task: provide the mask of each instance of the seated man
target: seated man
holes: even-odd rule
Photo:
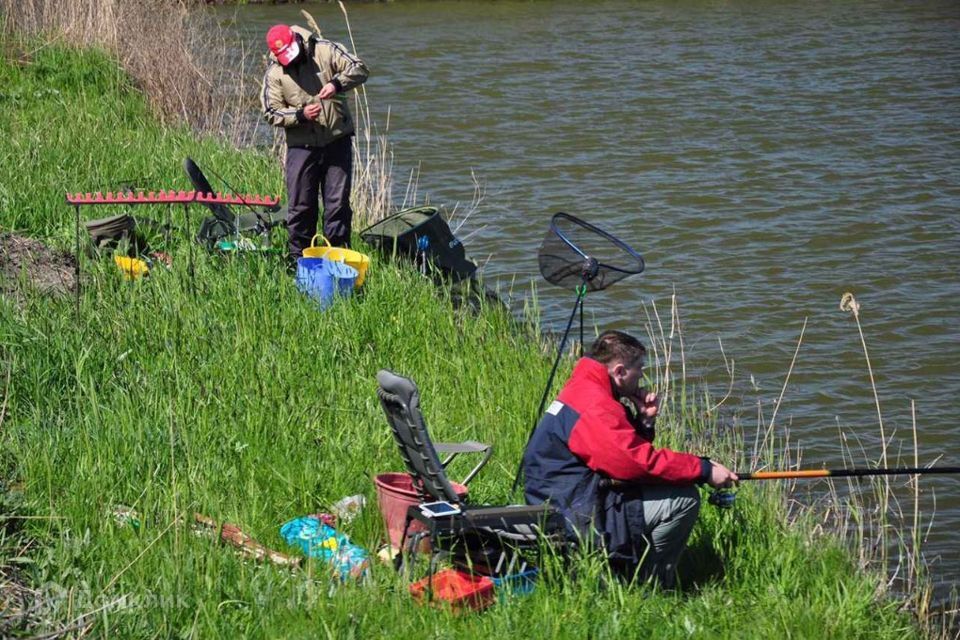
[[[613,569],[619,574],[631,578],[643,562],[641,577],[654,575],[664,587],[673,588],[677,562],[699,513],[700,497],[696,484],[705,482],[716,488],[731,486],[739,478],[724,466],[699,456],[653,447],[654,424],[658,409],[657,396],[640,388],[646,350],[637,339],[623,332],[609,331],[602,334],[592,346],[589,356],[579,359],[567,384],[549,407],[534,432],[524,454],[525,494],[528,504],[550,502],[565,514],[570,532],[582,542],[603,545]],[[633,406],[629,412],[623,402]]]

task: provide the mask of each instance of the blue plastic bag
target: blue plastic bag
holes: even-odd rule
[[[369,567],[368,553],[365,549],[352,543],[346,535],[338,532],[332,527],[313,517],[306,516],[294,519],[281,526],[280,534],[289,545],[299,546],[305,555],[326,561],[335,571],[341,581],[366,578]]]

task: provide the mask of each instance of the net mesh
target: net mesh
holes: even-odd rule
[[[540,272],[547,281],[555,285],[574,288],[585,282],[588,291],[602,290],[627,277],[641,273],[645,266],[642,256],[625,243],[595,226],[566,213],[557,213],[553,217],[548,231],[539,249],[538,258]]]

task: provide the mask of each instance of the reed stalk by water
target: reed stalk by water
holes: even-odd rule
[[[888,463],[887,455],[888,443],[884,427],[882,412],[876,387],[876,383],[862,326],[860,320],[860,305],[852,293],[847,292],[843,294],[840,304],[840,309],[851,314],[855,320],[863,351],[877,414],[881,447],[880,466],[887,467]],[[885,528],[890,499],[890,479],[885,477],[881,479],[884,488],[880,506],[881,516],[880,527]],[[887,564],[886,545],[883,545],[881,562],[884,572],[888,569]]]
[[[393,177],[393,153],[388,139],[389,125],[389,111],[383,132],[379,131],[373,120],[367,96],[366,86],[361,85],[354,93],[354,109],[357,114],[358,129],[354,138],[353,144],[356,160],[354,169],[353,190],[352,199],[355,211],[359,213],[362,225],[371,224],[385,217],[393,211],[392,195],[394,186]],[[348,12],[342,2],[338,3],[344,18],[352,50],[362,58],[362,52],[358,50],[349,19]]]

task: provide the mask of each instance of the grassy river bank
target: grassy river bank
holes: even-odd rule
[[[125,282],[110,264],[85,261],[79,319],[71,296],[51,297],[25,290],[20,300],[0,297],[0,381],[4,390],[0,422],[0,520],[5,592],[0,635],[62,632],[89,637],[484,637],[521,634],[525,637],[919,638],[920,627],[879,589],[880,576],[859,572],[850,553],[805,515],[788,520],[784,496],[774,485],[745,487],[736,510],[721,513],[705,505],[683,567],[684,590],[677,594],[605,581],[596,558],[576,559],[568,576],[554,571],[529,597],[511,598],[478,615],[458,615],[415,605],[394,570],[377,564],[369,584],[332,586],[319,565],[296,571],[254,563],[191,531],[188,518],[194,511],[235,524],[269,547],[287,552],[277,530],[287,519],[325,509],[343,495],[365,494],[369,506],[343,530],[372,553],[386,539],[370,477],[403,467],[375,395],[375,371],[385,366],[415,377],[423,393],[426,417],[436,440],[476,439],[497,445],[493,461],[470,488],[475,502],[504,502],[551,356],[505,312],[491,307],[474,316],[454,309],[448,297],[408,269],[376,261],[363,295],[320,314],[298,294],[279,262],[209,256],[194,247],[195,281],[188,274],[188,242],[167,246],[174,258],[172,270],[156,269],[148,281]],[[238,152],[212,138],[198,139],[186,129],[157,124],[144,98],[107,55],[52,46],[25,47],[4,39],[0,64],[0,174],[0,226],[71,250],[74,215],[64,202],[64,191],[115,191],[123,181],[150,189],[189,188],[180,166],[186,154],[214,168],[245,192],[282,193],[281,173],[274,160],[256,151]],[[715,428],[676,391],[667,401],[661,432],[674,444],[730,460],[738,447],[735,436]],[[120,504],[137,510],[140,526],[120,522],[111,514]],[[163,221],[166,210],[133,212]],[[182,224],[182,210],[173,210],[174,224]]]

